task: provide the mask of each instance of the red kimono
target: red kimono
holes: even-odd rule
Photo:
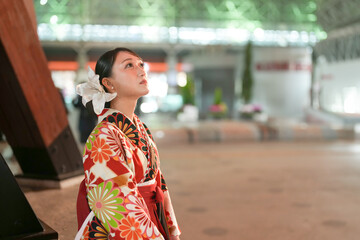
[[[161,171],[157,148],[147,127],[135,116],[132,121],[120,112],[112,109],[105,109],[99,117],[99,123],[90,135],[85,145],[83,156],[83,162],[85,174],[83,189],[80,187],[78,202],[78,217],[80,229],[75,239],[124,239],[128,240],[147,239],[169,239],[169,235],[180,235],[180,230],[177,223],[167,187]]]

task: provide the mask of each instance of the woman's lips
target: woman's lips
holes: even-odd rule
[[[147,79],[146,81],[145,79],[141,81],[140,84],[147,84]]]

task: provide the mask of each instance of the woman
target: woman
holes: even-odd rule
[[[99,115],[98,124],[90,135],[85,145],[83,156],[85,179],[80,187],[77,206],[78,212],[79,231],[76,237],[78,239],[124,239],[128,240],[145,239],[160,239],[179,240],[180,231],[175,216],[165,181],[159,167],[159,158],[157,149],[150,132],[134,113],[137,100],[149,92],[147,77],[142,59],[134,52],[125,48],[117,48],[103,54],[98,60],[94,74],[90,69],[88,82],[77,87],[77,93],[83,97],[83,105],[92,101],[93,109]],[[104,102],[110,102],[110,108],[104,108]]]

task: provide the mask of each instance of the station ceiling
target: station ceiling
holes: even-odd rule
[[[180,27],[241,28],[252,31],[257,28],[261,28],[265,30],[281,30],[314,31],[321,29],[328,31],[360,21],[359,9],[360,5],[360,0],[130,0],[33,0],[35,7],[38,23],[49,23],[52,16],[57,16],[57,24],[89,24],[112,25],[124,25]]]
[[[38,24],[51,24],[56,16],[56,24],[66,24],[122,26],[138,26],[177,27],[237,29],[245,29],[251,32],[256,29],[315,32],[327,31],[328,33],[335,29],[360,23],[360,0],[130,0],[33,0],[37,17]]]
[[[317,4],[318,0],[195,0],[135,0],[135,1],[123,0],[34,0],[37,17],[39,23],[49,23],[52,16],[56,15],[59,24],[89,24],[112,25],[126,25],[180,27],[239,28],[250,30],[258,28],[269,30],[284,30],[313,31],[319,29],[316,13],[318,8]]]

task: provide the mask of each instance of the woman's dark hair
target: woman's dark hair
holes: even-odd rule
[[[127,52],[139,58],[140,58],[135,52],[127,48],[119,47],[121,48],[116,48],[112,50],[105,52],[98,60],[95,67],[95,74],[99,75],[99,80],[105,91],[108,92],[108,91],[102,82],[102,79],[106,77],[111,77],[112,73],[112,68],[117,56],[119,52]],[[109,108],[111,103],[107,102],[105,104],[105,108]],[[89,106],[89,108],[92,107],[93,106]]]

